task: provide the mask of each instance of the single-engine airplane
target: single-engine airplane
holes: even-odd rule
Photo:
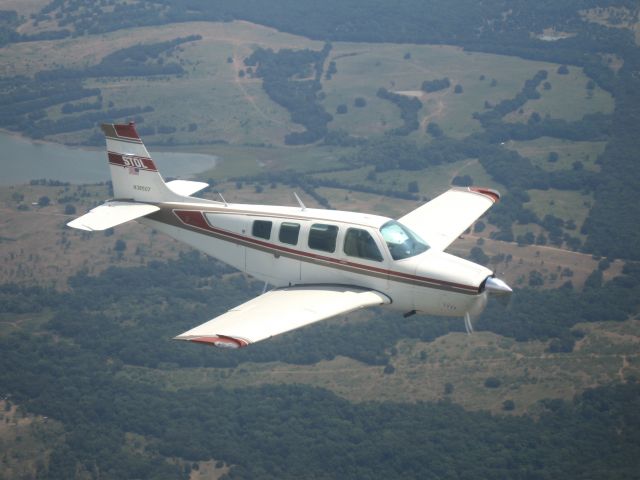
[[[467,331],[472,331],[471,318],[485,308],[488,294],[511,294],[509,286],[484,267],[443,251],[500,198],[498,191],[482,188],[453,188],[397,220],[377,215],[355,212],[306,208],[297,195],[298,207],[227,203],[220,194],[220,201],[191,197],[197,192],[207,187],[207,183],[182,180],[164,182],[133,124],[103,124],[115,197],[67,224],[71,227],[88,231],[104,230],[134,219],[210,255],[272,286],[271,290],[213,319],[179,335],[175,339],[229,348],[238,348],[325,319],[364,307],[383,306],[398,310],[408,316],[415,313],[464,317]]]

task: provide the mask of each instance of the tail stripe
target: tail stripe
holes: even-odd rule
[[[102,129],[106,137],[116,140],[128,142],[138,143],[142,143],[133,123],[127,124],[103,124]]]

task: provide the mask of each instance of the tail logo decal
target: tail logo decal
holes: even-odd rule
[[[112,165],[120,166],[128,169],[130,174],[137,175],[140,170],[155,172],[157,172],[157,169],[152,159],[112,152],[108,152],[109,163]]]

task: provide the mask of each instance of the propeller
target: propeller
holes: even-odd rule
[[[465,323],[465,327],[467,334],[471,334],[473,331],[473,324],[472,319],[478,317],[486,307],[490,296],[497,299],[504,307],[509,303],[513,290],[502,280],[498,278],[494,274],[487,277],[481,286],[480,289],[481,294],[470,310],[466,312],[464,317]]]

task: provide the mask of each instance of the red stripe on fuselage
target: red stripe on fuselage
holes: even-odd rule
[[[174,210],[174,214],[186,225],[205,231],[223,240],[247,244],[253,247],[273,253],[284,253],[294,257],[325,262],[330,264],[335,268],[345,267],[361,270],[383,276],[388,276],[391,280],[414,283],[427,284],[427,286],[456,291],[469,294],[478,294],[477,287],[395,271],[363,264],[312,253],[274,244],[214,227],[208,223],[202,211],[184,210]]]

